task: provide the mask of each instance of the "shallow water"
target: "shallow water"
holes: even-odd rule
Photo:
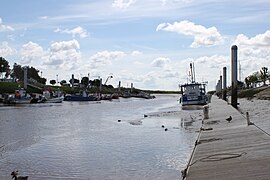
[[[181,110],[180,106],[177,101],[179,95],[157,95],[156,99],[149,100],[132,98],[112,101],[92,102],[64,102],[60,104],[41,104],[22,106],[0,106],[0,179],[11,179],[10,173],[14,170],[19,170],[20,175],[28,175],[30,179],[134,179],[178,179],[189,158],[197,136],[196,132],[201,125],[202,115],[202,110]],[[169,131],[163,131],[162,124]]]

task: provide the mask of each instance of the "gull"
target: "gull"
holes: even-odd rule
[[[233,117],[229,116],[230,117],[225,119],[229,122],[233,119],[231,118]]]
[[[28,176],[18,176],[18,171],[14,171],[10,174],[12,175],[12,180],[14,178],[16,180],[28,180]]]

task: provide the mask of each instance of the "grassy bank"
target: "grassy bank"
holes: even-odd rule
[[[266,86],[267,87],[262,87],[249,89],[241,90],[239,91],[238,96],[240,98],[246,98],[250,99],[256,97],[258,97],[258,94],[264,94],[261,96],[265,95],[269,95],[267,94],[269,93],[261,93],[265,91],[266,92],[268,91],[266,90],[270,88],[270,87]]]

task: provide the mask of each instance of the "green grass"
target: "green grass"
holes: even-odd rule
[[[247,90],[243,90],[239,91],[238,96],[240,98],[253,98],[255,94],[256,94],[264,90],[265,89],[245,89]]]

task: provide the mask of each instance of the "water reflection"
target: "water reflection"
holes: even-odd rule
[[[95,103],[91,103],[65,102],[60,105],[41,105],[18,107],[0,107],[1,116],[0,123],[0,150],[1,154],[0,161],[0,179],[9,179],[11,171],[18,169],[22,175],[27,175],[32,179],[153,179],[178,179],[180,176],[180,172],[186,164],[197,135],[195,132],[200,126],[200,122],[202,111],[186,111],[182,110],[177,102],[178,96],[171,95],[159,96],[155,99],[150,100],[134,99],[121,99],[118,101]],[[180,123],[183,118],[186,122],[183,128]],[[169,130],[165,132],[161,125],[163,125]],[[149,117],[143,117],[146,113]],[[121,118],[121,122],[117,121]]]

